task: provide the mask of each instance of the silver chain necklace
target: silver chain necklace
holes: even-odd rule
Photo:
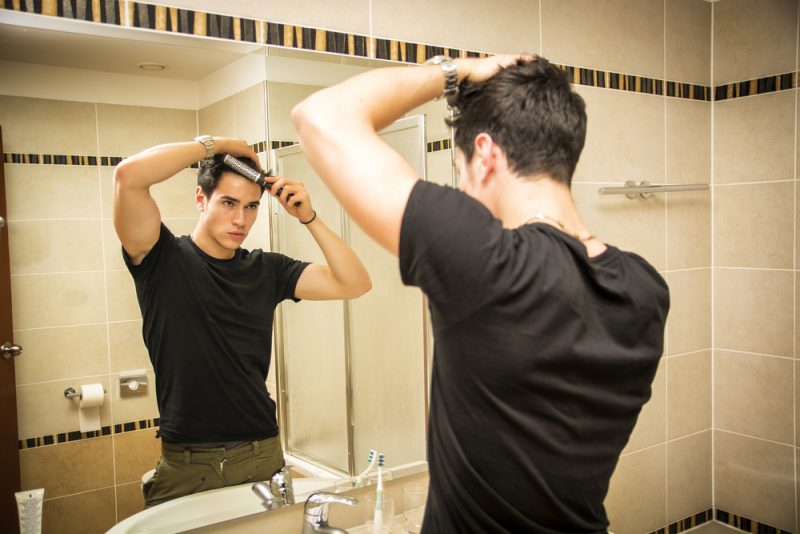
[[[583,242],[591,240],[594,236],[590,234],[582,237],[575,233],[568,231],[563,223],[559,220],[541,213],[536,213],[522,224],[527,224],[534,221],[547,221],[553,223],[563,232],[569,235],[579,241]]]

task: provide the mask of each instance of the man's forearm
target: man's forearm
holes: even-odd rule
[[[306,226],[323,253],[331,275],[340,287],[346,291],[348,299],[359,296],[371,288],[371,282],[368,274],[360,260],[353,250],[318,217]]]
[[[158,145],[123,160],[117,167],[115,173],[115,178],[129,187],[146,188],[166,180],[196,162],[204,158],[206,154],[204,145],[195,141],[188,141]]]

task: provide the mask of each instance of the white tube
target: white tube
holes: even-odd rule
[[[18,505],[18,512],[20,524],[20,530],[21,534],[41,534],[42,524],[42,513],[44,490],[40,488],[32,490],[15,493],[16,500]]]

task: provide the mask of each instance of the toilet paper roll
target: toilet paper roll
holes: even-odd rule
[[[79,405],[79,424],[81,432],[91,432],[101,430],[100,413],[100,406],[102,406],[105,397],[103,385],[98,383],[80,385],[81,399]]]

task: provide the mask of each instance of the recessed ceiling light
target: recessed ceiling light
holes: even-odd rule
[[[149,71],[158,71],[165,70],[166,66],[162,64],[156,63],[145,62],[137,64],[138,68]]]

